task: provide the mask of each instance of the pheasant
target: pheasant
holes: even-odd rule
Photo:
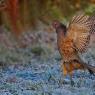
[[[93,16],[88,16],[83,13],[79,13],[75,15],[71,20],[67,28],[64,24],[63,24],[58,21],[54,21],[52,24],[53,28],[56,30],[57,36],[57,42],[59,53],[61,54],[62,60],[62,64],[61,68],[62,66],[64,76],[67,76],[65,75],[69,74],[72,81],[73,70],[79,70],[77,69],[83,70],[87,69],[91,74],[95,73],[95,67],[87,64],[88,63],[82,62],[84,61],[80,58],[79,54],[81,54],[87,51],[90,41],[91,34],[95,31],[94,27],[95,22],[95,18],[94,14]]]

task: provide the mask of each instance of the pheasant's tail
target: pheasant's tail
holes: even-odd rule
[[[94,74],[95,72],[95,66],[92,66],[85,63],[83,63],[81,64],[85,67],[83,68],[87,68],[90,73],[90,74]]]

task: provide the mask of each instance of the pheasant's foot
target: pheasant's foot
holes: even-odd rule
[[[73,87],[75,84],[73,80],[71,80],[71,86]]]

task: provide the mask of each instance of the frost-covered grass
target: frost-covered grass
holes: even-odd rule
[[[37,58],[33,58],[30,63],[21,65],[17,64],[16,65],[12,65],[0,71],[0,95],[94,95],[95,93],[95,77],[90,75],[90,74],[86,72],[82,72],[78,71],[74,73],[73,79],[75,83],[74,86],[71,86],[69,77],[64,78],[62,72],[60,65],[60,61],[56,61],[55,59],[51,58],[47,61],[43,61],[42,59]]]

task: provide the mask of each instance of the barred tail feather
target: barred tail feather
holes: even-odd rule
[[[82,63],[83,66],[88,69],[88,71],[92,74],[94,74],[95,72],[95,66],[92,66],[85,63]]]

